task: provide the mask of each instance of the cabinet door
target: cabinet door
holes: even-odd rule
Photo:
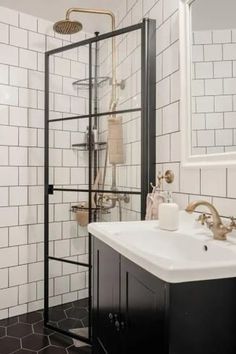
[[[119,345],[119,334],[115,326],[119,312],[119,304],[120,296],[119,298],[120,276],[120,255],[108,246],[94,238],[93,241],[93,305],[93,341],[95,349],[93,353],[100,354],[104,353],[115,354],[120,354]]]
[[[128,260],[121,256],[121,319],[123,330],[123,348],[122,353],[130,354],[131,353],[154,353],[163,354],[168,352],[167,338],[165,338],[165,328],[166,324],[165,317],[166,310],[165,301],[166,286],[165,283]]]

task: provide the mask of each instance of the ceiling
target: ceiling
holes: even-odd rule
[[[127,0],[38,0],[0,0],[0,6],[4,6],[19,11],[38,17],[46,19],[54,22],[65,17],[65,13],[67,8],[74,7],[97,8],[101,9],[103,8],[111,10],[115,12],[120,5]],[[101,18],[101,15],[81,14],[75,14],[76,17],[83,23],[84,27],[84,31],[92,33],[98,31],[102,33],[106,32],[110,30],[110,24],[109,17],[105,16]]]

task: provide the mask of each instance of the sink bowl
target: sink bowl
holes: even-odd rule
[[[102,223],[93,223],[88,226],[89,232],[107,244],[121,254],[156,276],[165,281],[175,283],[234,277],[236,276],[236,240],[235,235],[231,236],[229,241],[218,241],[214,240],[210,231],[195,222],[196,216],[180,212],[180,227],[178,231],[173,232],[160,230],[157,221],[120,222]]]

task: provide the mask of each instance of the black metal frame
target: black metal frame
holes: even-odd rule
[[[92,281],[91,277],[92,259],[92,251],[91,236],[89,233],[89,259],[88,264],[66,260],[55,257],[49,256],[49,195],[56,191],[73,192],[87,192],[89,203],[89,223],[93,218],[91,200],[92,192],[111,193],[111,190],[100,190],[92,191],[92,182],[93,178],[92,167],[93,154],[91,134],[92,132],[92,119],[98,120],[98,118],[115,114],[128,113],[141,111],[141,191],[112,191],[112,193],[127,193],[131,195],[141,195],[141,219],[145,218],[146,196],[150,189],[150,182],[155,182],[155,120],[156,122],[155,114],[156,98],[155,89],[156,67],[156,31],[155,20],[148,19],[144,19],[141,23],[104,34],[100,35],[96,33],[95,37],[52,50],[45,53],[45,121],[44,176],[45,191],[44,198],[44,304],[44,322],[45,326],[58,332],[83,341],[87,343],[91,343],[91,311],[92,305],[91,301],[92,297],[91,290]],[[92,45],[96,44],[100,41],[131,32],[137,30],[141,30],[141,106],[140,108],[98,113],[96,105],[95,112],[92,111],[93,90],[92,79]],[[89,339],[52,326],[49,322],[49,260],[74,264],[88,267],[89,271]],[[78,119],[82,119],[87,117],[89,121],[89,178],[88,189],[53,188],[55,187],[49,184],[49,127],[51,122]],[[85,115],[55,119],[49,119],[49,59],[51,55],[63,52],[72,49],[85,45],[89,45],[89,114]]]

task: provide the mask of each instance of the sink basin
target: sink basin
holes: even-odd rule
[[[195,222],[196,216],[180,212],[180,227],[178,231],[173,232],[160,230],[157,221],[120,222],[102,223],[93,223],[88,226],[89,232],[110,246],[124,256],[161,279],[173,283],[235,277],[236,275],[236,239],[235,234],[231,236],[229,241],[218,241],[214,240],[210,231]]]

